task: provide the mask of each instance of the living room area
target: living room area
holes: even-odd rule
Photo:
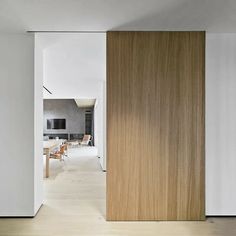
[[[82,156],[97,156],[97,149],[94,145],[94,106],[97,99],[44,99],[43,106],[43,136],[44,152],[45,156],[44,160],[44,176],[47,178],[53,178],[64,169],[64,165],[68,163],[69,158],[77,156],[78,158]],[[54,161],[59,159],[60,163]]]
[[[49,154],[44,156],[44,208],[41,209],[39,216],[43,218],[46,215],[55,213],[55,217],[62,216],[73,215],[76,219],[80,218],[84,211],[81,212],[81,206],[85,203],[93,209],[92,214],[97,214],[97,209],[100,209],[100,214],[105,215],[105,172],[102,171],[98,156],[98,149],[95,145],[94,138],[94,111],[96,104],[96,99],[44,99],[43,106],[43,114],[44,154]],[[96,207],[91,207],[90,201],[96,202]],[[47,147],[51,147],[47,151]]]
[[[87,145],[93,146],[94,128],[94,118],[93,120],[94,107],[96,100],[94,99],[44,99],[44,105],[43,103],[44,111],[44,140],[49,139],[53,139],[57,138],[64,139],[76,142],[82,141],[85,134],[90,135],[89,143]]]

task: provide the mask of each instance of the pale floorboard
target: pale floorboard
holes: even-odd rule
[[[236,236],[236,218],[208,218],[206,222],[106,222],[105,217],[105,173],[101,171],[98,159],[96,156],[96,150],[88,148],[72,149],[69,151],[70,158],[66,158],[64,163],[56,160],[51,162],[51,177],[45,181],[45,200],[44,204],[35,218],[0,219],[0,236],[79,236],[84,235],[139,236],[168,236],[172,235],[187,236]]]

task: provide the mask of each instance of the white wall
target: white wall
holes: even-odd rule
[[[1,148],[0,163],[1,161],[0,170],[0,216],[33,216],[40,205],[40,201],[35,194],[35,181],[36,171],[34,174],[35,158],[41,158],[41,156],[35,156],[37,149],[34,142],[34,136],[37,132],[34,128],[34,124],[37,119],[34,115],[34,103],[34,86],[37,87],[34,83],[34,36],[26,33],[20,34],[6,33],[0,35],[0,122],[1,126],[0,131],[0,142]]]
[[[35,65],[34,82],[34,156],[35,160],[34,165],[34,204],[34,213],[35,215],[42,204],[43,200],[43,143],[42,141],[43,137],[43,69],[42,71],[43,65],[43,57],[42,48],[37,35],[35,37],[35,60],[34,67]]]
[[[43,51],[44,75],[44,84],[53,94],[51,95],[44,91],[44,98],[69,98],[94,98],[98,97],[100,93],[100,85],[106,78],[106,33],[44,33],[38,35],[44,48]]]
[[[206,47],[206,215],[236,215],[236,34],[207,34]]]
[[[95,139],[94,141],[95,145],[98,149],[98,156],[100,159],[100,163],[103,170],[106,170],[106,119],[105,121],[106,113],[106,109],[105,105],[106,101],[106,93],[104,85],[107,82],[103,81],[104,82],[100,84],[100,93],[96,102],[94,109],[94,125],[95,131],[94,129],[95,135]]]

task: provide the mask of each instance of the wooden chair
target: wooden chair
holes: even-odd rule
[[[60,148],[60,150],[50,154],[50,158],[55,159],[59,159],[60,161],[64,160],[65,152],[65,145],[61,145]]]
[[[86,135],[86,133],[83,137],[83,139],[80,143],[80,145],[83,145],[88,146],[91,141],[92,137],[91,135]]]
[[[64,147],[65,145],[64,156],[68,157],[68,143],[66,143],[65,142]]]

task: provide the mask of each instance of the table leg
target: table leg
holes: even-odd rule
[[[46,178],[50,177],[49,176],[49,163],[50,155],[49,150],[46,154]]]

